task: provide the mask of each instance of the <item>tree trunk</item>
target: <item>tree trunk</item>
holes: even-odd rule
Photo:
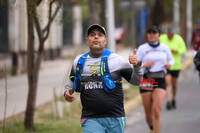
[[[36,90],[37,86],[37,81],[33,75],[36,75],[34,74],[28,74],[29,89],[28,93],[28,97],[26,109],[25,118],[25,129],[32,131],[34,130],[34,118],[35,106],[36,100],[37,88]]]
[[[105,4],[105,0],[101,0],[100,2],[101,8],[100,17],[101,15],[101,25],[105,27],[106,27],[106,22],[105,11],[106,9]]]
[[[40,66],[42,58],[42,54],[44,49],[44,41],[40,40],[38,41],[40,41],[39,45],[40,47],[36,57],[36,59],[35,60],[34,51],[34,36],[33,37],[32,39],[31,37],[27,40],[29,40],[28,47],[28,56],[27,60],[28,64],[28,78],[29,88],[28,95],[25,118],[25,128],[31,131],[35,130],[34,129],[34,115],[36,102],[37,90],[38,82],[39,78],[39,74]],[[28,29],[30,30],[29,35],[34,35],[33,32],[33,29],[31,25]],[[32,42],[29,41],[32,40]]]
[[[30,12],[34,10],[34,7],[32,5],[32,1],[28,0],[27,1],[27,6],[28,30],[28,40],[27,57],[27,64],[28,82],[29,86],[27,103],[26,107],[25,118],[24,123],[25,129],[32,131],[34,130],[33,124],[34,122],[34,115],[36,96],[36,91],[37,83],[34,71],[33,68],[34,70],[34,32],[32,12]]]
[[[152,20],[151,20],[153,25],[159,26],[165,19],[165,8],[164,10],[165,5],[164,7],[165,2],[160,0],[156,0],[154,5],[153,8],[152,13],[151,11],[151,16]]]
[[[187,4],[186,6],[187,1],[185,0],[182,1],[184,10],[182,11],[184,11],[181,17],[181,35],[183,38],[186,43],[186,34],[187,30],[186,25],[186,10]]]
[[[99,16],[98,11],[97,4],[95,0],[88,0],[89,8],[89,25],[94,24],[100,23],[99,22]]]
[[[58,5],[55,11],[52,16],[52,4],[56,1],[51,1],[49,4],[49,18],[47,26],[42,30],[38,19],[37,16],[37,9],[36,11],[37,3],[36,4],[34,0],[26,0],[27,4],[27,11],[28,31],[28,39],[27,58],[27,66],[28,82],[29,86],[27,102],[25,116],[24,121],[24,125],[26,130],[33,131],[34,129],[34,115],[36,102],[37,90],[38,81],[40,65],[41,64],[42,56],[44,49],[44,43],[45,41],[48,37],[50,29],[50,27],[60,7]],[[39,49],[38,49],[35,54],[34,39],[34,25],[35,27],[38,35],[39,41]],[[41,32],[43,31],[47,31],[45,33]]]

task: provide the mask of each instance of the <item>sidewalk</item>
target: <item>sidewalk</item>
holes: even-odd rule
[[[72,61],[68,59],[64,59],[63,58],[52,61],[48,61],[42,62],[39,78],[37,96],[36,106],[38,106],[46,103],[52,100],[53,98],[53,90],[55,87],[57,95],[63,95],[63,91],[66,79],[68,74],[71,69]],[[9,76],[7,81],[8,87],[8,93],[7,108],[6,117],[9,117],[14,115],[25,111],[28,88],[27,76],[26,74],[22,74],[14,77]],[[2,120],[3,119],[5,99],[5,80],[1,78],[0,83],[1,88],[0,91],[0,120]],[[123,49],[123,50],[116,52],[123,57],[128,61],[128,57],[132,50],[128,49]],[[191,58],[190,53],[189,51],[184,58]],[[127,108],[131,108],[133,107],[130,103]],[[72,54],[76,52],[74,50],[74,52],[70,50]]]

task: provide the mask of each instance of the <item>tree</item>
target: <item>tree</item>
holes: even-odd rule
[[[106,4],[105,6],[105,0],[100,0],[100,7],[101,11],[100,14],[101,20],[100,18],[101,22],[101,25],[105,27],[106,25],[106,18],[105,14],[106,6],[105,8]]]
[[[97,2],[94,0],[88,0],[89,10],[89,25],[96,23],[99,23],[99,16]]]
[[[165,7],[164,3],[166,3],[164,1],[156,0],[153,8],[151,16],[152,18],[152,24],[155,25],[159,26],[165,19]]]
[[[44,44],[48,37],[50,32],[50,28],[52,23],[56,16],[61,6],[62,2],[62,0],[49,0],[48,23],[42,30],[37,11],[37,8],[43,0],[26,0],[27,4],[27,11],[28,31],[28,44],[27,51],[27,68],[28,84],[28,88],[29,88],[28,92],[28,96],[26,108],[25,115],[24,123],[25,129],[32,131],[34,130],[34,116],[36,100],[37,89],[38,81],[39,70],[42,58],[42,56],[44,49]],[[34,28],[35,28],[37,33],[39,44],[39,45],[38,49],[36,49],[34,44],[35,40],[34,32]],[[53,6],[55,3],[56,7],[54,11],[53,10]]]

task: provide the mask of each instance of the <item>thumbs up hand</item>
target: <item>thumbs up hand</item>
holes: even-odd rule
[[[137,65],[138,63],[138,59],[136,53],[137,53],[137,49],[134,49],[133,55],[131,55],[129,56],[129,60],[130,64]]]

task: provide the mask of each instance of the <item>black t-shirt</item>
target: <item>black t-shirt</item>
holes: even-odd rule
[[[122,77],[126,79],[129,82],[136,85],[139,84],[139,79],[141,75],[140,67],[139,70],[137,66],[134,70],[132,66],[120,56],[116,54],[112,53],[108,58],[108,64],[112,77],[115,82],[116,86],[111,92],[107,93],[103,88],[102,83],[100,80],[100,65],[101,57],[94,58],[89,55],[88,56],[85,62],[84,69],[82,75],[81,86],[82,84],[82,90],[80,95],[82,107],[82,118],[91,118],[112,117],[121,117],[125,116],[124,105],[124,96],[122,86]],[[79,56],[75,59],[70,75],[70,77],[74,77],[76,65],[80,56]],[[66,89],[71,88],[73,83],[74,78],[71,78],[71,83],[66,84]]]

